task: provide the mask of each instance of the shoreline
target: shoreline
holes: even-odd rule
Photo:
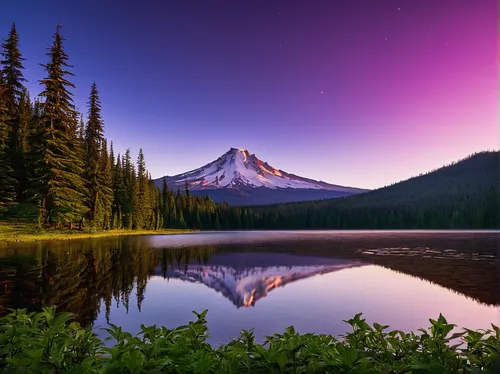
[[[92,232],[84,232],[76,230],[63,229],[57,230],[38,231],[35,224],[26,224],[18,223],[0,222],[0,244],[25,243],[30,243],[42,241],[61,241],[82,239],[99,238],[121,236],[148,235],[170,235],[192,233],[200,230],[188,229],[172,229],[150,230],[135,230],[115,229],[106,231]]]
[[[142,230],[115,229],[104,231],[92,232],[64,229],[52,229],[39,231],[34,223],[25,223],[0,221],[0,247],[2,244],[23,243],[30,243],[42,241],[59,241],[109,237],[124,236],[147,235],[174,235],[201,232],[199,229],[176,229]],[[225,230],[221,231],[211,230],[207,230],[206,233],[223,232],[233,233],[242,232],[263,232],[288,233],[293,232],[298,234],[302,232],[321,233],[329,232],[369,234],[372,233],[395,233],[436,234],[448,234],[452,233],[465,234],[476,234],[500,233],[500,229],[371,229],[346,229],[342,230],[328,229],[270,230],[253,229],[248,230]]]

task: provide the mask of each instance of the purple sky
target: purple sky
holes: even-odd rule
[[[430,170],[483,149],[498,149],[498,70],[499,66],[498,7],[496,0],[429,0],[221,1],[168,1],[124,0],[48,1],[7,1],[0,14],[0,35],[6,37],[12,21],[16,22],[20,36],[29,88],[32,94],[40,93],[38,81],[45,75],[39,64],[48,61],[44,51],[50,44],[57,24],[62,24],[70,63],[74,65],[75,103],[83,110],[94,78],[100,89],[107,135],[121,153],[129,146],[135,156],[141,146],[153,177],[181,173],[214,160],[232,147],[245,148],[273,166],[298,175],[349,186],[376,188]]]

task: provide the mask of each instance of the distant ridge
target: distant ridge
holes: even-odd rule
[[[319,228],[342,229],[488,229],[500,229],[500,151],[486,151],[476,153],[449,165],[389,186],[357,195],[319,201],[295,203],[252,208],[253,228],[278,229],[304,229]],[[280,212],[280,220],[271,222],[269,218],[278,208]]]

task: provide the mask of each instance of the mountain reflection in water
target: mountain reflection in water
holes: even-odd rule
[[[283,254],[256,253],[237,253],[233,254],[213,254],[206,265],[192,264],[186,264],[183,268],[174,266],[168,268],[167,270],[159,268],[155,270],[155,274],[161,274],[167,278],[176,278],[184,281],[201,283],[219,292],[237,307],[247,307],[254,306],[259,299],[267,296],[268,292],[278,287],[282,287],[292,282],[320,274],[325,274],[344,269],[361,266],[363,262],[338,259],[322,258]]]
[[[432,291],[427,284],[441,287],[441,293],[451,290],[462,297],[454,308],[458,310],[465,303],[478,303],[489,308],[500,305],[499,261],[496,251],[498,234],[451,234],[326,232],[300,233],[250,233],[246,232],[168,236],[142,236],[0,246],[0,314],[5,314],[8,308],[27,308],[35,312],[47,305],[57,305],[59,310],[76,314],[78,321],[84,325],[109,321],[110,317],[123,318],[122,313],[134,312],[134,323],[148,323],[152,312],[156,317],[155,323],[161,323],[175,314],[186,316],[192,309],[180,311],[182,304],[187,308],[211,308],[223,324],[232,319],[235,330],[242,328],[236,318],[248,318],[245,323],[264,324],[261,320],[254,320],[248,312],[275,314],[268,322],[270,332],[279,319],[299,325],[303,322],[314,331],[316,325],[350,316],[338,317],[331,308],[364,308],[353,310],[366,312],[366,308],[381,308],[382,301],[395,317],[402,306],[387,299],[398,285],[390,283],[399,280],[394,271],[426,282],[412,283],[419,295],[408,295],[407,303],[413,303],[410,297],[425,299],[426,294]],[[328,321],[313,320],[310,316],[321,311]],[[367,294],[371,278],[378,286]],[[359,304],[360,297],[370,298],[370,304]],[[330,288],[329,295],[320,287]],[[309,305],[302,304],[306,295]],[[308,313],[299,314],[304,306]],[[415,308],[428,307],[429,302]],[[122,319],[115,323],[130,323]]]

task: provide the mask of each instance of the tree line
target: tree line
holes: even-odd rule
[[[161,190],[155,187],[147,168],[142,148],[135,163],[128,148],[124,155],[114,153],[113,144],[108,142],[104,135],[104,125],[98,88],[95,82],[90,87],[86,118],[74,106],[72,89],[76,87],[71,81],[72,74],[68,56],[65,50],[65,40],[58,25],[46,54],[47,60],[43,65],[46,74],[39,82],[43,90],[33,101],[25,85],[23,58],[19,45],[20,38],[14,23],[2,45],[0,73],[0,216],[35,218],[40,227],[61,227],[75,222],[96,230],[107,229],[213,228],[221,228],[221,211],[228,208],[214,203],[211,199],[190,196],[188,188],[183,191],[171,191],[165,182]]]

